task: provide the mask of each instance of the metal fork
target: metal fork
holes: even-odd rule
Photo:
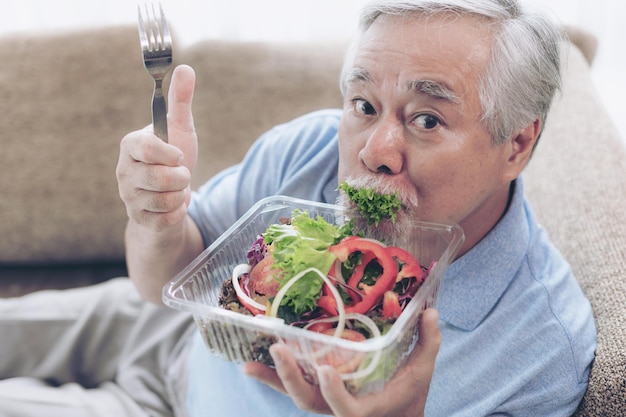
[[[162,89],[162,83],[172,64],[172,43],[170,34],[163,10],[160,4],[158,17],[154,4],[145,4],[143,12],[140,4],[138,7],[138,27],[140,41],[143,55],[144,67],[154,80],[154,88],[152,100],[152,112],[154,134],[166,142],[168,141],[167,120],[167,111],[166,104]]]

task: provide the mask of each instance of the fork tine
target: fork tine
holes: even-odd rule
[[[138,20],[140,39],[146,50],[151,52],[164,51],[171,47],[171,38],[162,5],[159,2],[159,9],[158,14],[154,4],[144,4],[144,10],[138,5]]]
[[[142,14],[141,5],[138,5],[138,22],[139,34],[141,45],[143,49],[148,49],[149,47],[148,40],[146,35],[146,31],[145,24]]]
[[[156,51],[159,49],[156,43],[155,33],[154,5],[151,5],[153,10],[151,14],[151,12],[148,4],[144,4],[146,20],[145,28],[149,51]]]
[[[159,3],[160,14],[161,18],[162,36],[163,48],[166,49],[170,47],[171,47],[171,37],[168,26],[163,9],[161,4]]]
[[[151,15],[148,9],[148,5],[146,5],[146,10],[149,17],[148,21],[149,21],[150,36],[149,36],[151,44],[151,50],[156,51],[161,50],[160,35],[159,26],[158,21],[156,17],[156,13],[155,9],[154,4],[151,4]]]

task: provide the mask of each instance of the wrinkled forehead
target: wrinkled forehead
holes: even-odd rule
[[[479,25],[489,25],[515,17],[520,11],[516,4],[512,3],[508,5],[501,4],[497,6],[487,1],[481,3],[457,1],[427,1],[421,2],[417,1],[407,2],[400,2],[389,4],[379,4],[386,1],[373,2],[363,8],[359,20],[359,29],[361,33],[366,31],[372,23],[382,17],[398,18],[417,17],[425,19],[441,19],[446,20],[460,18],[468,18],[475,19]]]
[[[342,89],[363,70],[360,66],[363,57],[371,57],[370,61],[392,59],[396,57],[403,57],[399,61],[404,65],[413,66],[417,69],[474,78],[481,78],[491,58],[494,35],[492,27],[485,24],[486,18],[476,15],[461,15],[453,13],[445,13],[434,15],[426,15],[418,13],[400,15],[380,15],[353,43],[346,57],[342,74]]]
[[[384,14],[375,19],[357,38],[355,43],[358,47],[364,40],[368,40],[395,35],[395,39],[401,42],[398,47],[418,46],[426,40],[430,43],[424,47],[453,49],[457,46],[464,45],[470,51],[488,52],[493,46],[501,24],[488,17],[472,13],[461,14],[452,12],[443,12],[435,14],[413,12],[399,15]]]

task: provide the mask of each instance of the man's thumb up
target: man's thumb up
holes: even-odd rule
[[[192,102],[195,84],[195,72],[190,66],[184,65],[180,65],[175,68],[172,75],[168,96],[168,125],[169,143],[180,149],[184,155],[184,164],[189,170],[193,174],[194,169],[197,161],[198,148],[197,139],[192,113]]]

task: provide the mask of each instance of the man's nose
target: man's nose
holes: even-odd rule
[[[389,174],[399,174],[402,170],[404,162],[404,143],[403,136],[404,130],[402,125],[399,121],[389,120],[384,120],[379,123],[372,132],[368,138],[366,143],[360,154],[361,161],[371,172]]]

